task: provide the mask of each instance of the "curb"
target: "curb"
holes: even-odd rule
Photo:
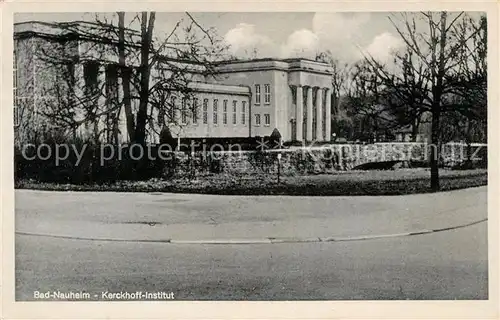
[[[233,239],[225,239],[221,240],[221,239],[198,240],[176,240],[172,239],[168,242],[174,244],[270,244],[272,243],[270,239],[268,238],[265,238],[261,239],[239,239],[241,240]]]
[[[114,242],[129,242],[152,243],[175,244],[197,244],[220,245],[269,244],[298,243],[338,242],[373,240],[399,237],[414,236],[453,230],[463,228],[484,222],[489,219],[485,218],[480,220],[461,225],[435,229],[425,229],[411,232],[376,235],[368,235],[341,237],[326,237],[304,238],[274,238],[272,237],[256,239],[227,239],[187,240],[165,239],[150,240],[146,239],[125,239],[78,237],[59,235],[42,234],[25,232],[14,232],[18,235],[46,237],[75,240]]]

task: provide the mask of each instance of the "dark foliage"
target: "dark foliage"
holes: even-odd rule
[[[275,128],[272,132],[269,138],[269,141],[271,148],[280,148],[281,146],[281,141],[282,137],[281,134],[277,128]]]
[[[153,160],[138,157],[138,148],[131,149],[126,146],[121,146],[121,152],[116,146],[113,150],[109,147],[104,148],[93,144],[75,144],[70,147],[75,148],[82,155],[79,163],[76,153],[71,151],[66,159],[56,162],[56,150],[62,151],[60,145],[53,143],[45,143],[43,148],[40,148],[39,157],[35,152],[39,145],[35,145],[35,148],[28,148],[24,154],[16,147],[14,156],[15,174],[15,180],[30,179],[42,182],[81,184],[95,183],[99,184],[116,182],[122,180],[144,180],[160,176],[164,168],[169,162],[157,157]],[[159,153],[158,148],[152,147],[150,153],[154,155]]]
[[[389,161],[371,162],[359,165],[354,167],[352,170],[393,170],[401,167],[406,168],[410,167],[410,165],[408,161],[403,161],[397,160],[395,161]]]
[[[176,147],[177,141],[172,135],[170,129],[166,126],[164,126],[161,131],[160,133],[160,137],[159,138],[160,144],[167,144]]]
[[[114,184],[100,185],[96,184],[76,185],[68,185],[48,183],[41,183],[23,180],[16,182],[16,188],[20,188],[62,191],[68,190],[81,191],[115,191],[138,192],[161,192],[184,193],[214,194],[223,195],[288,195],[321,196],[370,195],[399,195],[431,192],[428,177],[400,177],[396,179],[333,179],[326,178],[312,179],[308,177],[285,178],[278,184],[275,179],[268,176],[242,180],[236,180],[229,177],[217,175],[213,177],[208,177],[199,183],[195,184],[186,179],[161,182],[153,181],[149,183],[139,182],[119,182]],[[442,191],[452,190],[487,185],[487,171],[442,176]]]

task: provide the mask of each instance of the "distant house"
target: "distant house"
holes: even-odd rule
[[[417,131],[415,138],[412,125],[408,125],[392,130],[395,137],[395,141],[400,142],[421,142],[430,141],[431,137],[431,113],[424,113],[421,118]]]
[[[430,113],[424,113],[421,117],[418,126],[416,136],[414,137],[413,125],[400,125],[394,113],[385,105],[378,104],[365,108],[360,111],[353,112],[349,110],[341,110],[342,117],[334,117],[333,131],[337,136],[336,142],[341,137],[348,140],[364,142],[389,142],[393,141],[400,142],[422,142],[430,139],[430,122],[431,120]]]

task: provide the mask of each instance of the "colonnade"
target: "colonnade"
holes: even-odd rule
[[[317,141],[331,141],[331,111],[330,107],[331,103],[331,88],[326,88],[297,85],[299,86],[294,86],[296,98],[296,108],[295,112],[296,128],[296,140]],[[315,127],[313,128],[314,113],[316,116]],[[324,121],[325,124],[323,129],[323,115],[325,116]],[[304,117],[304,108],[306,109],[305,118]],[[304,131],[304,120],[305,122],[305,134]],[[326,99],[322,99],[324,95]],[[313,129],[315,133],[313,137]],[[305,104],[304,101],[304,95],[305,97]],[[315,101],[314,106],[313,101]]]

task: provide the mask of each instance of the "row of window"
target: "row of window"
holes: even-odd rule
[[[261,114],[255,114],[255,126],[260,126],[261,124]],[[265,126],[269,126],[270,124],[270,114],[264,114],[264,124]]]
[[[222,109],[222,124],[226,125],[229,121],[229,117],[232,124],[235,125],[238,123],[238,114],[240,115],[239,121],[242,125],[246,125],[247,111],[247,101],[241,101],[241,108],[238,112],[238,100],[232,100],[231,111],[229,111],[228,100],[223,100]],[[213,99],[212,104],[212,123],[216,125],[219,124],[219,99]],[[196,125],[199,123],[199,117],[198,113],[199,109],[199,99],[195,98],[193,101],[192,116],[192,123]],[[209,99],[203,99],[202,112],[202,124],[208,124],[209,112]],[[188,120],[188,109],[185,99],[181,109],[181,124],[187,124]],[[172,112],[175,112],[175,108],[171,108]],[[173,104],[175,106],[175,98]]]
[[[270,104],[271,100],[271,95],[270,84],[265,84],[264,87],[264,104]],[[255,87],[255,103],[256,105],[260,105],[261,103],[261,86],[260,84],[256,84]]]
[[[229,121],[229,116],[231,119],[231,123],[235,126],[238,122],[238,101],[233,99],[230,113],[228,106],[229,100],[223,100],[222,109],[222,124],[227,125]],[[212,104],[212,123],[215,125],[219,124],[219,99],[213,99]],[[202,124],[208,124],[209,114],[209,99],[203,99],[202,112]],[[199,123],[198,108],[199,99],[195,98],[193,101],[192,118],[192,123],[195,125]],[[181,110],[181,124],[187,124],[188,120],[188,109],[186,100],[183,100],[183,104]],[[246,109],[246,101],[241,101],[240,122],[242,125],[246,125],[247,110]],[[260,126],[262,123],[261,114],[255,114],[255,126]],[[270,114],[263,114],[265,127],[270,125]],[[173,103],[175,106],[175,98],[173,98]],[[175,113],[175,108],[170,109]],[[176,115],[172,114],[172,118]]]

